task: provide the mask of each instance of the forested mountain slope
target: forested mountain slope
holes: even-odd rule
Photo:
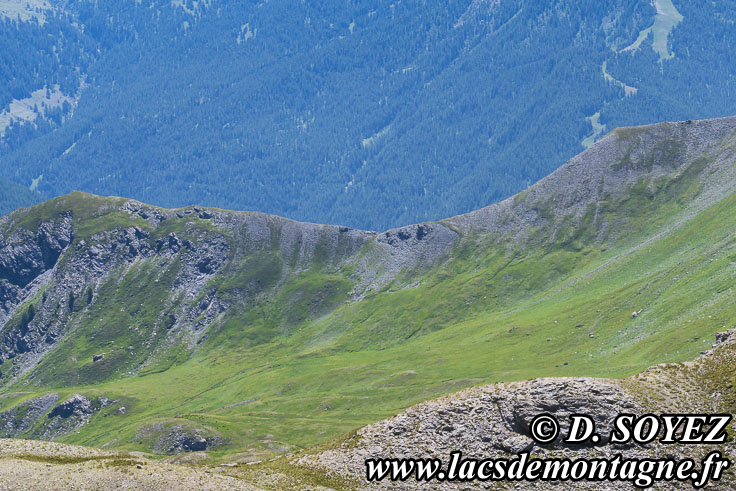
[[[501,203],[438,222],[427,222],[379,233],[293,221],[271,215],[192,207],[169,210],[122,198],[105,198],[76,192],[0,219],[0,415],[2,434],[165,453],[210,449],[256,456],[311,445],[391,415],[413,403],[478,383],[546,376],[625,376],[657,363],[690,359],[710,344],[713,332],[729,328],[736,313],[733,288],[736,211],[736,117],[618,129],[529,189]]]
[[[21,206],[29,206],[36,203],[40,200],[40,195],[6,179],[0,177],[0,216],[10,212]]]
[[[31,36],[0,56],[28,61],[0,74],[13,93],[0,96],[0,106],[14,101],[37,101],[44,87],[52,93],[50,115],[13,124],[1,139],[0,174],[50,197],[79,189],[100,194],[125,196],[164,206],[204,205],[268,212],[298,219],[378,230],[465,212],[505,198],[540,179],[614,127],[670,120],[736,115],[732,48],[734,8],[729,2],[693,4],[676,0],[608,0],[597,2],[510,0],[456,0],[448,2],[371,1],[261,2],[100,0],[95,2],[57,2],[44,16],[45,24],[37,26],[34,20],[4,21],[0,37]],[[26,55],[33,53],[58,53],[60,58]]]

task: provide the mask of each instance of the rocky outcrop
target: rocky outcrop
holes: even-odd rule
[[[209,450],[215,448],[221,444],[221,439],[211,435],[207,436],[205,431],[200,429],[188,430],[178,424],[170,428],[168,432],[157,441],[154,447],[155,450],[161,453],[174,454],[185,452],[196,452]]]
[[[529,452],[538,457],[559,457],[578,458],[611,457],[620,453],[626,458],[673,456],[679,459],[704,455],[710,450],[723,450],[717,445],[664,445],[656,441],[647,445],[629,444],[611,445],[606,438],[613,429],[610,424],[617,415],[624,413],[642,415],[651,412],[659,414],[710,413],[736,412],[736,408],[725,403],[725,398],[715,397],[716,391],[729,391],[730,375],[736,365],[736,330],[717,334],[715,346],[692,363],[659,365],[626,380],[612,380],[585,378],[552,378],[490,385],[465,390],[453,395],[414,406],[394,417],[363,428],[335,448],[294,460],[295,464],[311,467],[349,479],[365,475],[365,460],[371,458],[434,458],[447,459],[451,451],[461,451],[463,456],[484,459],[509,458],[520,452]],[[566,445],[559,439],[551,444],[538,444],[530,437],[529,424],[535,416],[544,413],[553,415],[560,423],[562,436],[567,433],[570,414],[583,414],[592,416],[596,423],[596,432],[604,437],[598,445]],[[406,482],[395,486],[400,489],[421,488],[421,484]],[[464,489],[463,485],[444,483],[441,489]],[[730,443],[726,450],[732,458],[736,456],[736,448]],[[586,487],[585,483],[568,484],[564,487],[575,488]],[[722,489],[729,489],[733,483],[727,480],[721,483]],[[675,390],[687,385],[686,396]],[[377,487],[393,487],[388,481]],[[588,488],[595,489],[596,483],[588,483]],[[548,485],[538,483],[543,489]]]
[[[644,414],[642,405],[614,381],[579,378],[570,379],[552,378],[479,387],[415,406],[392,418],[361,429],[338,449],[326,451],[315,457],[301,458],[300,464],[333,471],[347,478],[364,475],[366,458],[436,458],[447,459],[451,451],[460,451],[469,458],[503,458],[523,451],[541,455],[553,452],[580,452],[580,446],[572,448],[559,442],[543,446],[535,443],[530,434],[529,424],[536,415],[548,413],[555,416],[560,423],[562,435],[569,429],[569,415],[584,414],[592,416],[601,435],[610,434],[610,424],[619,413]],[[593,451],[602,452],[607,446],[599,446]]]
[[[0,235],[0,323],[5,321],[14,308],[22,301],[28,292],[30,284],[45,272],[54,268],[60,256],[65,249],[73,241],[72,218],[70,213],[62,213],[54,219],[41,223],[35,231],[25,229],[21,229],[6,237]]]
[[[64,419],[75,417],[81,419],[86,419],[94,413],[91,401],[87,398],[78,394],[76,394],[56,407],[48,414],[48,418],[51,419],[58,417]]]
[[[41,223],[35,232],[16,224],[16,213],[4,218],[0,230],[12,231],[6,238],[0,234],[0,364],[14,358],[13,369],[2,374],[2,381],[6,382],[32,369],[43,357],[45,353],[68,333],[73,319],[95,302],[95,290],[114,273],[155,257],[159,257],[158,268],[176,261],[179,265],[178,276],[170,287],[182,290],[191,298],[195,298],[211,277],[220,272],[228,258],[230,243],[222,234],[194,228],[184,240],[172,232],[164,242],[153,238],[154,228],[144,222],[135,225],[102,227],[96,233],[74,240],[74,208],[64,211],[55,218]],[[155,208],[127,202],[113,207],[104,200],[98,212],[103,215],[123,211],[140,218],[144,216],[152,223],[160,223],[168,217]],[[65,200],[61,198],[56,205],[61,206]],[[22,216],[34,210],[19,212]]]
[[[614,382],[591,379],[573,379],[540,379],[532,381],[492,385],[473,389],[415,407],[393,418],[376,424],[360,433],[359,440],[367,445],[360,452],[379,454],[389,452],[389,456],[404,456],[416,454],[417,449],[430,449],[433,455],[448,455],[450,451],[460,449],[468,456],[487,456],[540,450],[530,437],[529,424],[535,415],[547,413],[554,415],[560,421],[563,434],[567,429],[568,417],[572,414],[590,414],[606,435],[607,426],[617,414],[624,412],[641,412],[642,408],[633,398]],[[562,444],[552,445],[558,449]]]
[[[53,439],[71,432],[88,423],[91,418],[104,407],[114,404],[115,402],[103,397],[91,399],[80,394],[76,394],[55,406],[59,399],[59,394],[51,393],[33,398],[16,405],[4,412],[0,413],[0,438],[31,437],[49,439]]]
[[[43,429],[40,432],[42,439],[52,440],[60,436],[71,432],[88,423],[91,417],[105,407],[115,403],[107,398],[102,397],[91,399],[79,394],[75,394],[63,402],[52,409],[47,415],[46,420],[42,425]]]
[[[390,283],[402,272],[420,274],[448,257],[461,238],[461,234],[448,225],[440,223],[424,223],[390,230],[377,235],[375,241],[360,260],[358,265],[362,281],[360,287],[361,292],[366,292],[379,289]]]
[[[0,438],[14,438],[24,434],[31,429],[31,427],[39,421],[59,399],[59,394],[51,393],[25,401],[0,414]]]
[[[152,448],[156,453],[169,455],[192,452],[201,452],[218,448],[224,444],[225,440],[220,436],[206,429],[189,425],[158,422],[138,428],[136,439],[152,441]]]
[[[43,272],[54,267],[63,250],[72,242],[71,214],[65,213],[50,221],[41,223],[35,232],[23,229],[5,240],[0,239],[0,281],[22,288],[26,286]]]

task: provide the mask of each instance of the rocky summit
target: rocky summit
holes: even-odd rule
[[[510,199],[464,215],[380,232],[298,222],[257,212],[234,212],[195,206],[169,210],[122,198],[73,193],[0,218],[0,429],[3,437],[42,439],[114,451],[161,454],[176,463],[255,464],[241,474],[256,483],[262,473],[309,486],[348,487],[361,457],[386,451],[431,454],[459,445],[467,452],[511,453],[536,448],[526,433],[527,418],[540,410],[563,415],[575,411],[589,412],[602,422],[618,411],[694,409],[705,403],[730,412],[728,389],[712,371],[679,364],[709,349],[714,333],[730,330],[736,310],[733,293],[736,210],[736,117],[616,129],[543,180]],[[470,387],[477,387],[422,406],[414,405]],[[674,383],[686,375],[696,386]],[[372,423],[352,439],[343,436]],[[709,367],[708,356],[693,366]],[[630,377],[662,362],[667,365]]]

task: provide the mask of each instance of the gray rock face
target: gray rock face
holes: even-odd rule
[[[55,393],[50,393],[23,402],[0,414],[0,438],[37,438],[52,439],[68,433],[84,425],[98,412],[103,408],[115,402],[103,397],[91,399],[79,394],[75,395],[55,406],[59,399],[59,395]]]
[[[611,430],[609,424],[615,416],[621,413],[634,413],[641,410],[641,406],[636,403],[633,398],[617,385],[593,379],[539,379],[532,383],[508,384],[503,389],[503,395],[495,400],[496,406],[501,415],[505,427],[525,437],[530,435],[529,424],[536,415],[546,413],[554,415],[560,423],[562,434],[567,434],[569,429],[569,417],[573,414],[584,414],[592,416],[603,437],[602,443],[606,443]],[[547,448],[560,447],[563,445],[558,443]]]
[[[0,279],[18,287],[23,288],[44,271],[53,268],[62,252],[72,242],[71,215],[65,214],[52,221],[42,223],[35,233],[24,230],[12,237],[6,242],[0,239]]]
[[[171,454],[176,454],[184,452],[197,452],[209,450],[218,447],[223,443],[222,439],[214,435],[209,435],[202,429],[187,429],[180,425],[173,425],[154,443],[154,450],[160,453]]]
[[[71,432],[88,423],[91,418],[104,407],[114,403],[115,402],[103,397],[92,400],[80,394],[76,394],[55,407],[48,413],[42,426],[40,437],[44,439],[52,440],[60,436]]]
[[[212,276],[220,272],[228,258],[230,243],[222,234],[204,234],[196,229],[192,234],[199,234],[196,240],[181,239],[175,234],[170,234],[167,241],[154,241],[150,230],[137,225],[104,229],[84,240],[74,240],[72,212],[65,212],[50,220],[41,223],[35,232],[20,228],[7,238],[0,234],[0,364],[9,359],[16,359],[11,372],[3,373],[2,381],[6,382],[33,368],[51,347],[66,334],[76,313],[87,309],[95,301],[95,291],[99,284],[117,271],[156,257],[160,258],[160,267],[177,260],[182,264],[174,287],[184,291],[190,297],[196,297]],[[157,209],[126,201],[119,209],[147,217],[156,224],[168,218]],[[8,224],[12,227],[14,215],[3,218],[1,225]],[[210,323],[220,310],[215,309],[214,314],[198,321]],[[43,287],[44,292],[41,298],[33,296]],[[25,314],[22,309],[32,308],[32,316]]]
[[[392,282],[402,272],[407,273],[420,274],[431,267],[449,258],[453,249],[461,240],[461,234],[448,225],[440,223],[423,223],[390,230],[377,235],[374,240],[364,249],[365,253],[358,261],[357,265],[360,282],[355,289],[359,296],[374,290],[378,290]]]
[[[9,313],[23,298],[23,290],[43,273],[53,268],[64,250],[73,241],[72,220],[71,214],[63,214],[50,221],[42,223],[36,231],[21,230],[9,237],[0,237],[0,322],[4,321]]]
[[[78,394],[76,394],[56,407],[48,414],[48,418],[50,419],[58,417],[60,418],[67,419],[71,417],[76,417],[84,420],[94,413],[92,406],[92,402],[87,398]]]

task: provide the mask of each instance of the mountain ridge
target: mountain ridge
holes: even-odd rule
[[[595,147],[591,146],[574,157],[528,188],[499,202],[492,203],[475,210],[436,220],[425,221],[391,228],[380,231],[351,227],[336,223],[321,223],[294,219],[267,212],[252,210],[231,210],[195,204],[171,208],[146,203],[136,199],[119,196],[101,196],[75,189],[71,194],[79,193],[86,195],[116,200],[123,200],[153,209],[163,210],[172,212],[189,209],[204,209],[235,214],[249,214],[262,215],[300,224],[331,227],[339,227],[369,233],[388,233],[410,228],[425,224],[451,224],[477,221],[476,217],[495,210],[499,207],[514,203],[531,190],[543,186],[546,182],[570,177],[561,175],[569,172],[571,167],[578,165],[581,161],[585,161],[585,156],[600,150],[602,146],[609,144],[611,139],[630,132],[642,132],[673,127],[681,130],[692,125],[696,127],[700,126],[700,131],[717,131],[721,133],[732,131],[736,126],[736,116],[682,121],[666,121],[644,125],[616,128],[602,137],[596,143]]]
[[[543,193],[546,186],[561,188],[560,181],[566,181],[571,184],[590,190],[590,179],[602,178],[607,170],[606,165],[591,169],[584,165],[591,160],[604,163],[617,162],[621,165],[625,160],[649,158],[649,155],[631,155],[631,148],[624,150],[620,149],[621,136],[636,132],[644,135],[648,132],[658,132],[655,138],[676,139],[685,136],[687,128],[694,132],[715,133],[722,138],[724,134],[733,132],[736,118],[732,117],[692,121],[665,122],[641,126],[617,128],[606,135],[590,148],[585,150],[539,181],[529,188],[501,202],[487,206],[477,210],[442,220],[454,223],[469,223],[476,227],[491,230],[491,226],[483,226],[481,222],[488,215],[493,216],[497,209],[517,204],[520,199],[527,199],[528,194]],[[571,207],[577,201],[567,201],[562,206]],[[577,179],[576,172],[582,173],[585,180]],[[635,171],[638,163],[629,162]],[[628,188],[622,187],[617,191],[626,192]],[[688,144],[693,145],[698,143],[689,140]],[[679,131],[681,135],[675,135],[674,131]],[[614,155],[609,155],[612,148]],[[645,151],[653,151],[645,147]]]
[[[304,223],[256,212],[231,212],[195,206],[169,210],[126,199],[75,193],[2,217],[0,230],[0,412],[13,421],[25,413],[42,414],[66,403],[53,417],[16,425],[5,436],[39,437],[54,434],[63,442],[167,453],[196,448],[269,455],[307,446],[391,415],[413,403],[484,382],[517,380],[542,375],[626,376],[657,362],[687,359],[699,351],[706,337],[726,328],[732,313],[729,288],[731,237],[736,197],[729,188],[736,178],[736,118],[619,129],[519,196],[470,214],[375,233],[345,227]],[[155,389],[163,384],[172,388],[164,393]],[[71,412],[71,421],[57,416]]]
[[[591,5],[564,0],[547,3],[519,0],[497,4],[460,0],[428,7],[390,2],[347,4],[333,0],[312,4],[209,3],[194,9],[158,0],[135,3],[102,0],[93,4],[68,3],[48,14],[44,25],[5,19],[0,31],[9,46],[0,63],[14,64],[0,99],[1,106],[59,86],[59,93],[39,100],[36,120],[16,120],[2,137],[0,175],[52,197],[80,189],[102,195],[121,195],[169,207],[190,203],[271,212],[291,218],[380,230],[470,211],[523,190],[581,151],[601,129],[666,120],[733,115],[732,69],[727,63],[733,29],[730,5],[675,5],[683,18],[663,39],[643,38],[637,50],[619,52],[659,22],[656,6],[634,0],[608,0]],[[70,104],[52,110],[49,104],[61,93]]]

